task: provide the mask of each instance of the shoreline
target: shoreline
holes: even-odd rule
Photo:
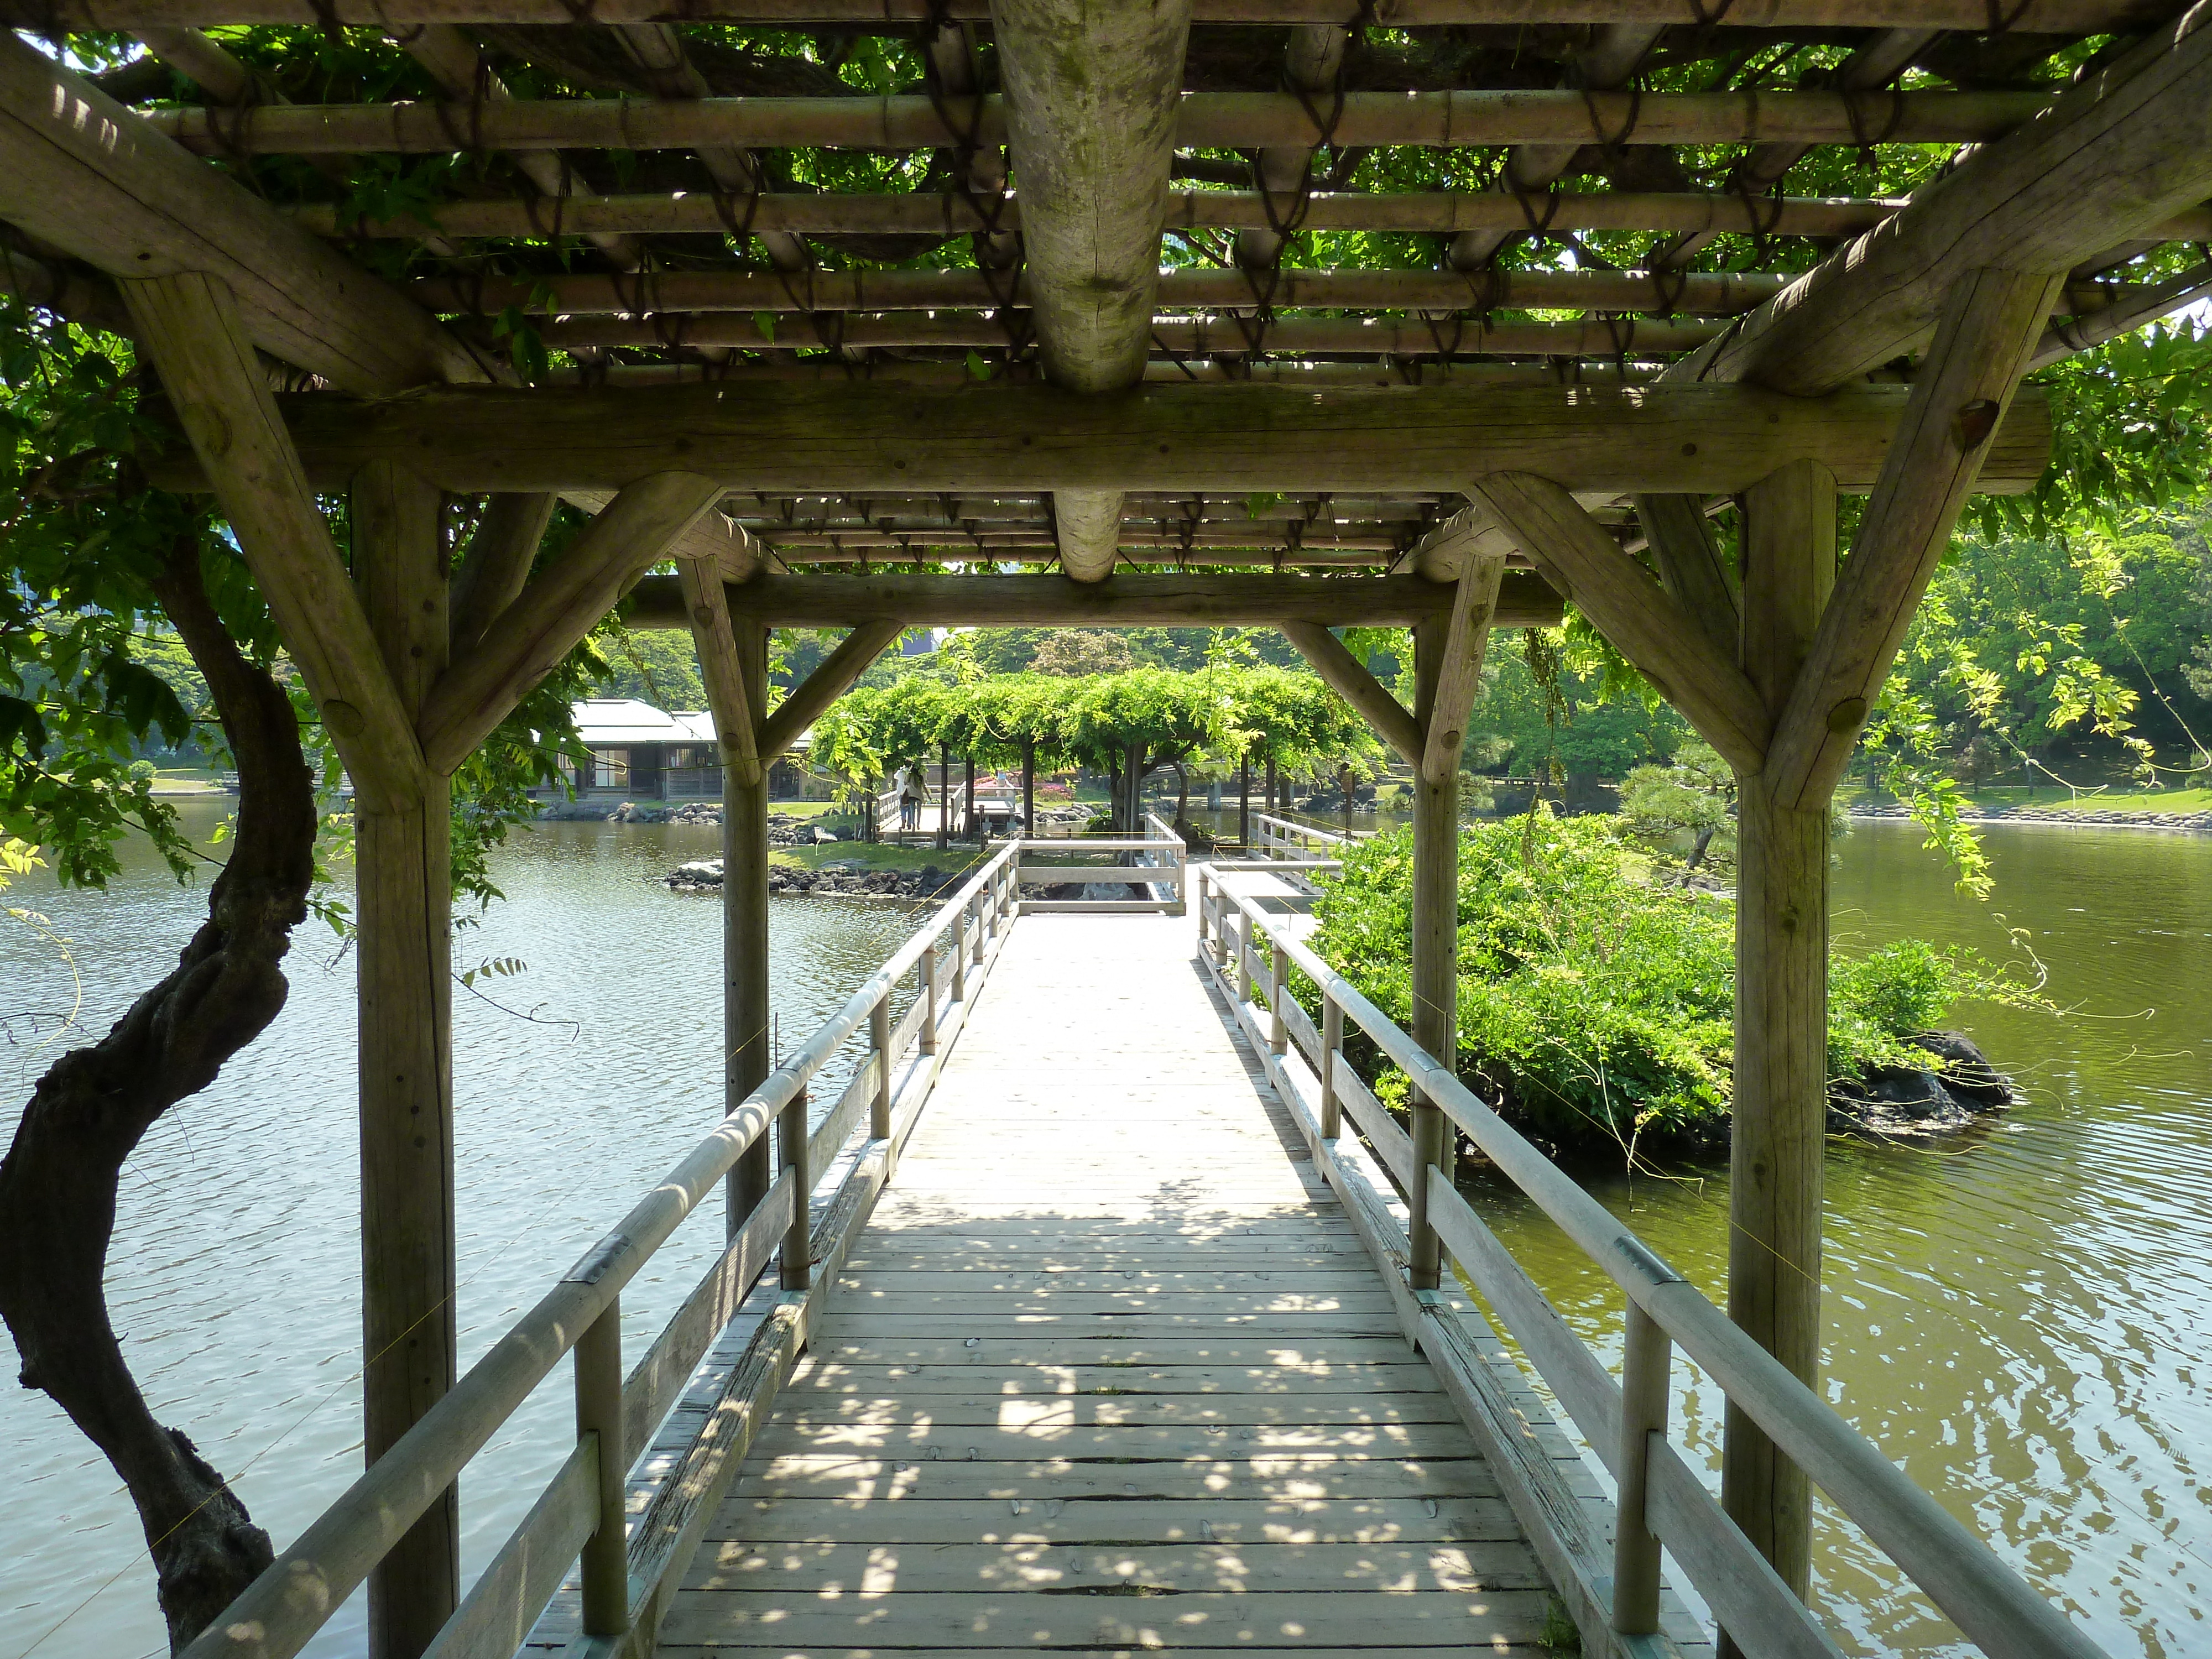
[[[1974,824],[2029,824],[2083,828],[2116,828],[2157,830],[2190,833],[2212,833],[2212,811],[2186,812],[2132,811],[2124,810],[2021,807],[1990,812],[1966,811],[1960,814],[1960,822]],[[1846,817],[1854,820],[1911,822],[1902,805],[1846,808]]]

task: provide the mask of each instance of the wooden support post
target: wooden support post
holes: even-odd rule
[[[1828,830],[1826,799],[1808,811],[1775,799],[1771,773],[1739,771],[1739,852],[1729,1307],[1731,1317],[1805,1382],[1816,1382],[1820,1354],[1822,1191],[1826,1119]],[[1796,463],[1757,485],[1744,496],[1742,670],[1768,708],[1778,711],[1796,680],[1835,576],[1834,478],[1814,463]],[[1723,1505],[1801,1597],[1810,1579],[1811,1495],[1808,1480],[1733,1403],[1726,1413]]]
[[[365,1459],[373,1464],[451,1389],[457,1375],[451,1047],[450,787],[443,775],[428,775],[418,794],[403,802],[366,792],[356,799],[356,898],[363,1279]],[[386,463],[374,463],[355,479],[350,499],[362,603],[404,709],[415,717],[445,664],[449,632],[441,492]],[[451,1487],[370,1576],[370,1652],[379,1659],[410,1659],[425,1650],[459,1602],[459,1494]]]
[[[769,1019],[767,785],[764,768],[751,780],[732,781],[726,771],[724,824],[725,1111],[734,1111],[768,1076],[772,1066],[769,1052]],[[727,1178],[729,1236],[732,1237],[770,1188],[769,1138],[763,1133],[744,1153]],[[748,709],[766,706],[767,629],[749,617],[731,620],[736,659]]]
[[[1426,766],[1417,768],[1413,782],[1413,871],[1411,966],[1412,1035],[1419,1047],[1448,1065],[1455,1058],[1458,776],[1456,765],[1433,776]],[[1410,1098],[1409,1127],[1417,1174],[1406,1196],[1409,1210],[1409,1278],[1413,1289],[1436,1289],[1440,1280],[1441,1255],[1438,1238],[1427,1222],[1427,1185],[1418,1171],[1443,1161],[1448,1127],[1442,1110],[1415,1090]],[[1415,713],[1425,736],[1436,721],[1437,696],[1449,631],[1446,623],[1431,623],[1416,629],[1414,642],[1419,703]]]
[[[891,1025],[888,993],[878,999],[870,1013],[870,1042],[878,1069],[870,1109],[870,1139],[878,1140],[889,1139],[891,1131],[891,1074],[894,1057],[891,1053]],[[925,1053],[933,1048],[933,1033],[924,1044]]]
[[[598,1457],[598,1524],[581,1552],[581,1628],[586,1636],[617,1636],[629,1628],[627,1528],[620,1301],[617,1294],[580,1336],[574,1349],[576,1428],[579,1437],[596,1436]]]
[[[720,574],[709,561],[678,557],[678,572],[690,621],[690,629],[716,731],[726,802],[731,789],[750,787],[759,783],[763,770],[758,751],[757,708],[750,696]]]
[[[778,1117],[777,1142],[781,1166],[793,1179],[793,1215],[779,1254],[780,1280],[784,1291],[805,1291],[811,1284],[811,1203],[813,1179],[808,1156],[808,1090],[800,1088]]]

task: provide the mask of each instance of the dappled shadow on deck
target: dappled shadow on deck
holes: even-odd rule
[[[1145,918],[1026,918],[1014,933],[890,1188],[837,1279],[811,1350],[783,1393],[664,1627],[664,1647],[731,1653],[1222,1650],[1256,1654],[1534,1644],[1551,1597],[1521,1531],[1427,1365],[1403,1339],[1388,1293],[1190,955],[1189,925]]]

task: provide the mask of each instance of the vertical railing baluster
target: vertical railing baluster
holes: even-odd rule
[[[953,971],[953,999],[964,1007],[967,1000],[967,951],[965,936],[969,907],[963,904],[951,927],[951,956]]]
[[[1322,1041],[1322,1091],[1320,1106],[1320,1133],[1324,1139],[1336,1140],[1341,1134],[1341,1105],[1335,1081],[1342,1047],[1344,1018],[1343,1010],[1331,989],[1324,986]]]
[[[936,939],[933,939],[921,954],[918,966],[921,977],[921,994],[927,1006],[919,1036],[920,1052],[925,1055],[934,1055],[939,1048],[939,975]]]
[[[888,990],[876,1000],[870,1012],[870,1038],[878,1071],[871,1103],[870,1138],[876,1140],[889,1139],[891,1131],[890,1078],[894,1058],[891,1050],[891,1025]]]
[[[981,912],[981,893],[971,898],[963,914],[963,934],[968,931],[972,918],[974,938],[971,951],[971,961],[979,967],[983,960],[985,940],[985,929]]]
[[[1288,969],[1287,951],[1279,941],[1273,945],[1268,994],[1271,1015],[1268,1048],[1278,1056],[1286,1054],[1288,1043],[1287,1028],[1284,1008]]]
[[[1668,1414],[1671,1341],[1664,1329],[1632,1299],[1627,1308],[1621,1390],[1621,1425],[1612,1629],[1624,1634],[1647,1634],[1658,1630],[1661,1584],[1661,1546],[1650,1526],[1648,1507],[1648,1477],[1652,1436],[1665,1436]]]
[[[1239,1006],[1251,1001],[1252,984],[1250,964],[1252,933],[1252,920],[1249,913],[1239,908],[1240,924],[1237,950],[1237,984]]]
[[[627,1532],[622,1401],[623,1377],[619,1296],[612,1297],[574,1347],[575,1409],[578,1436],[596,1436],[598,1463],[598,1523],[581,1552],[582,1630],[588,1636],[617,1636],[629,1629]]]
[[[793,1214],[781,1252],[780,1281],[786,1291],[805,1291],[811,1281],[811,1200],[813,1182],[809,1167],[808,1090],[801,1087],[779,1116],[778,1146],[781,1162],[793,1177]]]

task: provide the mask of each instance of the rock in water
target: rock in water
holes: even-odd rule
[[[666,884],[674,889],[693,890],[709,888],[720,889],[724,878],[724,866],[721,859],[711,859],[686,863],[665,878]]]
[[[1978,1047],[1960,1032],[1938,1031],[1917,1034],[1907,1040],[1929,1054],[1936,1064],[1927,1068],[1903,1066],[1874,1067],[1860,1080],[1832,1084],[1828,1103],[1828,1127],[1890,1138],[1929,1136],[1963,1128],[1981,1117],[2007,1109],[2023,1098],[2008,1077],[1996,1071]]]

